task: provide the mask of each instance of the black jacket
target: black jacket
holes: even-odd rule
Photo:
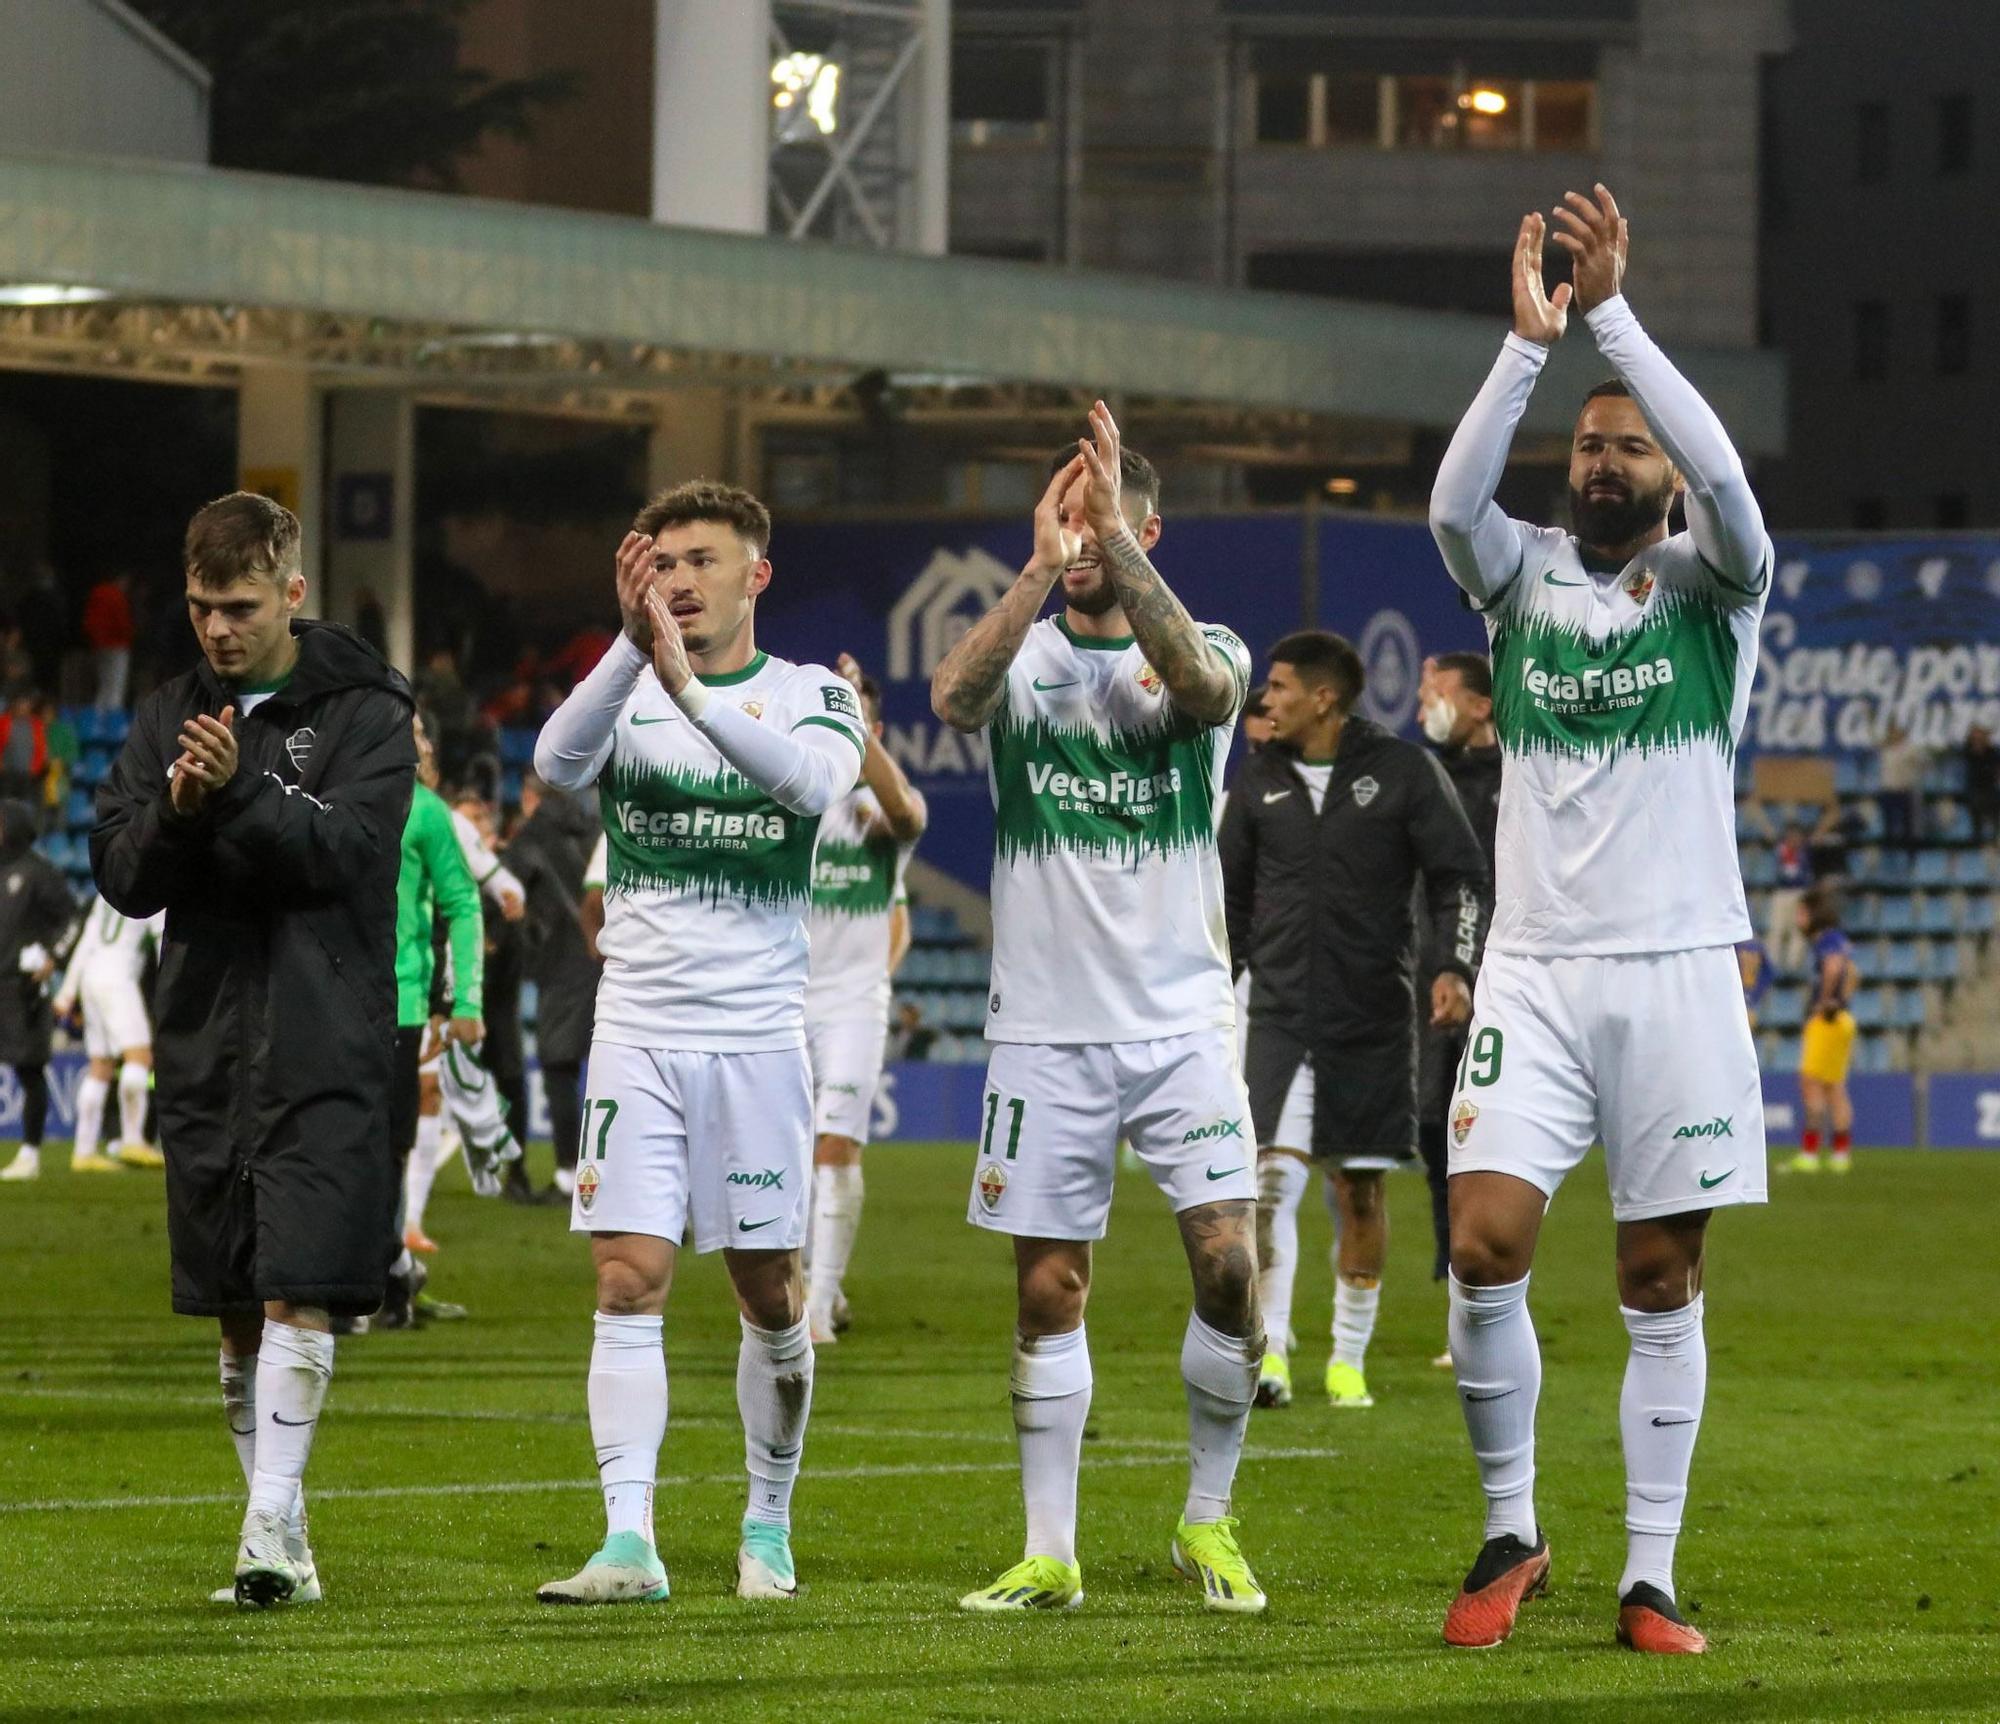
[[[1345,1043],[1407,1040],[1415,1001],[1416,936],[1411,905],[1416,877],[1424,877],[1432,974],[1449,969],[1470,978],[1483,940],[1482,905],[1487,871],[1477,840],[1442,769],[1428,752],[1359,717],[1344,726],[1327,792],[1317,817],[1293,752],[1276,744],[1247,759],[1232,786],[1219,838],[1229,938],[1236,965],[1251,968],[1251,1024],[1278,1027],[1317,1052]]]
[[[167,911],[155,1000],[159,1117],[164,1148],[192,1155],[246,1157],[272,1147],[338,1154],[389,1146],[388,1104],[397,1003],[394,964],[400,841],[415,780],[411,696],[402,678],[354,634],[336,625],[298,622],[299,658],[286,686],[235,720],[239,768],[196,818],[184,819],[171,810],[167,783],[181,725],[197,713],[217,714],[236,700],[204,663],[159,688],[138,708],[128,740],[98,792],[90,854],[105,901],[132,917]]]
[[[60,870],[32,847],[38,826],[34,809],[24,801],[0,801],[0,1062],[17,1066],[46,1065],[50,1056],[53,1022],[47,987],[35,976],[21,970],[21,953],[30,945],[41,945],[53,957],[58,956],[76,919],[77,907]]]
[[[543,1062],[578,1063],[586,1057],[592,1033],[595,997],[602,966],[590,956],[580,917],[583,881],[598,831],[584,802],[551,788],[506,848],[505,861],[523,882],[527,906],[522,928],[525,973],[537,986],[536,1046]]]
[[[1496,876],[1495,857],[1498,814],[1502,775],[1502,752],[1497,744],[1489,747],[1442,747],[1435,754],[1457,794],[1486,860],[1486,877],[1481,888],[1482,926],[1491,927]],[[1433,973],[1442,966],[1434,953],[1429,960]],[[1419,1002],[1424,1016],[1428,1015],[1428,1007]]]

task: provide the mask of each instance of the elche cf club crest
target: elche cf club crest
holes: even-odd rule
[[[1635,604],[1643,606],[1653,590],[1656,578],[1648,571],[1640,570],[1632,573],[1624,583],[1624,589]]]
[[[977,1178],[977,1187],[981,1201],[989,1211],[995,1210],[1004,1195],[1008,1182],[1006,1171],[998,1162],[990,1162],[981,1168]]]
[[[1479,1109],[1468,1100],[1461,1099],[1454,1107],[1451,1120],[1451,1129],[1454,1146],[1463,1147],[1478,1116]]]
[[[301,727],[286,737],[284,745],[295,771],[303,774],[316,741],[316,733],[312,727]]]
[[[1136,675],[1136,680],[1141,688],[1149,695],[1159,694],[1163,686],[1163,681],[1158,672],[1148,663],[1143,661]]]
[[[586,1162],[580,1168],[576,1177],[576,1189],[582,1209],[589,1210],[600,1186],[601,1178],[596,1167]]]
[[[1351,787],[1353,797],[1357,806],[1365,809],[1374,799],[1379,792],[1380,784],[1372,775],[1365,775],[1355,780]]]

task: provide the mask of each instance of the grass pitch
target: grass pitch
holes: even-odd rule
[[[794,1605],[743,1605],[730,1592],[743,1479],[733,1394],[736,1325],[718,1262],[686,1258],[667,1323],[672,1409],[656,1517],[675,1596],[664,1606],[561,1612],[534,1604],[535,1583],[576,1569],[602,1532],[583,1397],[591,1297],[585,1250],[560,1212],[476,1202],[454,1172],[433,1204],[437,1291],[473,1306],[470,1323],[344,1343],[310,1475],[324,1606],[253,1616],[203,1602],[229,1576],[243,1487],[219,1414],[213,1325],[170,1315],[158,1176],[69,1177],[60,1150],[37,1185],[0,1188],[0,1719],[373,1719],[598,1717],[685,1708],[704,1718],[1271,1719],[1801,1720],[2000,1718],[2000,1420],[1992,1244],[2000,1155],[1863,1153],[1851,1179],[1781,1182],[1768,1210],[1723,1212],[1712,1233],[1709,1399],[1678,1570],[1682,1598],[1716,1648],[1701,1660],[1640,1660],[1611,1641],[1624,1538],[1616,1404],[1626,1342],[1615,1308],[1605,1190],[1593,1165],[1561,1195],[1544,1236],[1534,1302],[1547,1360],[1538,1496],[1555,1555],[1553,1589],[1496,1653],[1450,1653],[1438,1625],[1479,1538],[1479,1498],[1449,1375],[1429,1366],[1444,1331],[1420,1179],[1391,1181],[1396,1239],[1370,1371],[1375,1410],[1335,1414],[1317,1393],[1318,1346],[1299,1354],[1297,1405],[1256,1415],[1236,1498],[1245,1544],[1273,1602],[1261,1620],[1210,1618],[1166,1562],[1185,1477],[1178,1345],[1188,1301],[1183,1257],[1163,1205],[1142,1175],[1124,1175],[1089,1320],[1098,1381],[1081,1491],[1086,1607],[1062,1617],[967,1619],[954,1601],[1019,1554],[1020,1515],[1005,1387],[1012,1285],[1006,1244],[962,1224],[970,1151],[896,1146],[869,1151],[867,1211],[851,1284],[856,1330],[822,1355],[794,1537],[805,1591]],[[1322,1334],[1330,1297],[1324,1214],[1308,1209],[1298,1324]]]

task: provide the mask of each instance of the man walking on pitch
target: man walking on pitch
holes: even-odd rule
[[[296,518],[264,497],[237,492],[199,510],[185,536],[186,602],[205,661],[141,703],[125,746],[99,791],[90,852],[103,900],[132,918],[168,912],[155,998],[158,1122],[166,1169],[174,1309],[220,1319],[222,1403],[250,1491],[232,1589],[239,1605],[317,1600],[320,1584],[306,1534],[302,1478],[333,1365],[332,1317],[372,1312],[383,1300],[399,1175],[389,1144],[398,842],[415,778],[410,696],[401,678],[347,629],[298,619],[305,595]]]
[[[1446,453],[1432,500],[1431,525],[1450,572],[1489,627],[1496,724],[1506,763],[1499,813],[1496,908],[1450,1118],[1451,1348],[1465,1417],[1488,1503],[1484,1546],[1444,1624],[1452,1645],[1493,1646],[1511,1632],[1520,1603],[1545,1587],[1550,1558],[1532,1496],[1540,1354],[1527,1303],[1529,1273],[1546,1203],[1595,1138],[1604,1141],[1617,1237],[1617,1279],[1630,1350],[1620,1409],[1627,1479],[1628,1558],[1619,1583],[1618,1639],[1641,1652],[1701,1653],[1705,1640],[1676,1610],[1672,1565],[1706,1386],[1702,1288],[1705,1232],[1712,1209],[1766,1199],[1761,1086],[1733,946],[1750,934],[1734,836],[1733,752],[1746,713],[1773,556],[1744,468],[1714,414],[1644,332],[1622,294],[1628,226],[1601,185],[1593,198],[1567,193],[1555,239],[1573,257],[1574,283],[1543,291],[1541,215],[1523,218],[1513,259],[1514,331]],[[1492,499],[1513,435],[1573,297],[1617,379],[1590,391],[1574,428],[1569,482],[1573,535],[1508,519]],[[1684,498],[1688,530],[1669,536],[1668,514]]]
[[[1233,786],[1219,839],[1231,948],[1252,976],[1246,1068],[1258,1149],[1260,1300],[1268,1339],[1257,1391],[1262,1405],[1290,1402],[1291,1307],[1298,1256],[1298,1208],[1316,1165],[1324,1171],[1336,1220],[1332,1346],[1324,1381],[1330,1402],[1343,1410],[1373,1406],[1364,1371],[1387,1261],[1388,1221],[1384,1173],[1416,1154],[1416,1001],[1421,988],[1427,1023],[1462,1023],[1471,1010],[1470,982],[1478,954],[1485,863],[1444,770],[1419,746],[1392,735],[1355,711],[1364,687],[1363,662],[1347,640],[1309,629],[1274,644],[1264,706],[1273,726],[1271,742],[1245,763]],[[1415,902],[1424,900],[1421,941]]]
[[[810,935],[811,961],[805,1006],[815,1098],[813,1205],[806,1265],[809,1281],[808,1312],[815,1346],[831,1344],[847,1325],[843,1280],[858,1230],[863,1198],[862,1160],[886,1053],[892,976],[909,945],[909,909],[903,893],[903,873],[928,820],[925,801],[881,743],[881,690],[852,656],[843,653],[835,667],[858,691],[866,721],[867,747],[861,782],[824,819],[814,865]]]
[[[813,856],[820,821],[856,784],[867,743],[855,689],[831,670],[771,658],[755,646],[755,603],[771,581],[769,513],[750,494],[698,481],[659,494],[642,509],[618,551],[616,585],[624,632],[542,730],[535,769],[550,784],[575,790],[597,783],[609,843],[603,957],[571,1228],[591,1235],[598,1299],[587,1396],[608,1525],[603,1545],[578,1574],[539,1589],[544,1603],[601,1604],[665,1599],[669,1584],[654,1541],[653,1490],[669,1405],[661,1321],[679,1242],[690,1229],[698,1253],[721,1249],[743,1316],[736,1382],[751,1484],[737,1560],[739,1597],[784,1600],[796,1592],[789,1519],[812,1393],[814,1357],[803,1307],[798,1256],[807,1222],[813,1119],[803,1008]]]
[[[1061,456],[1034,518],[1034,554],[1013,587],[951,650],[933,676],[933,710],[956,729],[987,733],[997,826],[993,886],[995,938],[987,1036],[993,1044],[969,1220],[1015,1238],[1018,1314],[1011,1386],[1027,1520],[1025,1559],[961,1601],[972,1611],[1072,1607],[1083,1599],[1075,1547],[1078,1470],[1093,1377],[1083,1325],[1094,1241],[1107,1227],[1120,1137],[1129,1140],[1175,1208],[1195,1287],[1181,1358],[1189,1412],[1191,1480],[1170,1557],[1214,1611],[1259,1612],[1266,1601],[1237,1543],[1230,1499],[1263,1349],[1255,1286],[1254,1182],[1214,834],[1221,768],[1250,679],[1247,651],[1229,630],[1195,624],[1146,556],[1160,534],[1158,474],[1128,449],[1101,401],[1079,453]],[[1037,623],[1043,602],[1059,586],[1064,610]]]

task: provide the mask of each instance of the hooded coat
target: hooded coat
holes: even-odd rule
[[[58,955],[75,921],[78,908],[59,869],[33,847],[37,826],[35,810],[22,800],[0,801],[0,1063],[18,1066],[46,1065],[50,1057],[53,1021],[48,991],[41,980],[21,967],[23,950],[38,944],[52,957]]]
[[[401,836],[414,785],[413,701],[404,679],[353,633],[334,624],[295,621],[300,654],[287,683],[247,712],[205,663],[158,688],[138,709],[126,744],[98,792],[90,856],[104,900],[133,917],[167,911],[155,996],[158,1119],[172,1185],[175,1161],[210,1171],[223,1164],[252,1181],[261,1164],[284,1160],[289,1184],[387,1202],[379,1227],[385,1244],[393,1230],[395,1177],[388,1109],[396,1018],[395,941]],[[173,811],[168,783],[184,721],[237,703],[238,770],[193,818]],[[333,1286],[258,1285],[255,1297],[365,1311],[382,1296],[378,1276]],[[176,1265],[175,1308],[206,1312],[222,1301],[184,1286]],[[300,1180],[300,1162],[321,1170]]]
[[[580,1063],[587,1055],[593,1030],[595,997],[602,966],[590,954],[580,919],[583,879],[599,831],[584,803],[553,788],[544,792],[534,815],[524,823],[507,848],[504,858],[523,882],[528,906],[523,926],[524,971],[537,987],[536,1047],[544,1063]]]

